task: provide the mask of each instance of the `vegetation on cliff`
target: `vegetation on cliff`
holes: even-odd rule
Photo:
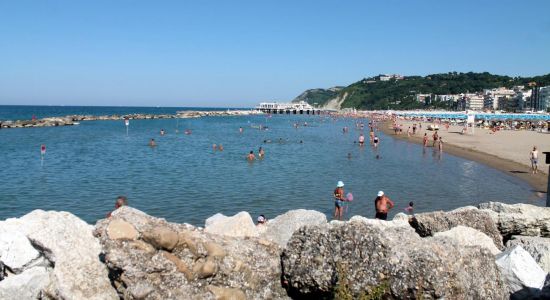
[[[346,108],[369,109],[412,109],[449,108],[449,103],[445,102],[431,101],[427,104],[416,101],[416,94],[434,94],[439,95],[481,92],[485,89],[504,87],[510,88],[519,85],[527,86],[530,82],[536,82],[538,87],[550,85],[550,74],[532,77],[514,77],[491,74],[487,72],[479,73],[468,72],[468,73],[449,72],[424,76],[406,76],[402,79],[391,79],[383,82],[377,77],[365,78],[337,91],[331,99],[330,94],[321,89],[305,91],[302,95],[311,95],[309,103],[316,102],[320,105],[326,103],[325,96],[329,100],[337,97],[343,100],[341,107]]]
[[[305,91],[294,99],[292,102],[296,103],[297,102],[304,101],[312,105],[321,106],[325,105],[328,101],[337,97],[339,93],[344,87],[335,87],[327,89],[319,89],[321,88],[314,89],[310,89]]]

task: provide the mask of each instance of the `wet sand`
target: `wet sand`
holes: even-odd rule
[[[447,153],[482,163],[491,167],[520,178],[530,184],[536,192],[547,193],[548,166],[545,162],[545,156],[541,151],[550,151],[550,134],[524,130],[518,131],[506,130],[492,134],[486,129],[475,128],[474,134],[469,128],[468,134],[461,134],[462,126],[450,126],[447,132],[444,126],[440,125],[439,135],[443,140],[443,151]],[[416,134],[408,138],[407,133],[408,127],[417,122],[400,120],[398,124],[403,124],[403,133],[395,136],[390,120],[380,125],[380,130],[390,136],[422,145],[424,133],[428,134],[428,146],[431,147],[433,142],[432,136],[433,131],[425,130],[430,123],[422,123],[422,130],[417,129]],[[535,144],[539,151],[539,174],[532,174],[529,156],[530,151]]]

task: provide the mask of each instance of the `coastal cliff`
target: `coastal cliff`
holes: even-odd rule
[[[492,202],[445,212],[440,211],[407,216],[400,213],[390,222],[355,216],[348,221],[328,221],[323,213],[310,210],[292,210],[257,227],[247,211],[231,216],[217,214],[206,220],[204,228],[168,222],[130,207],[119,208],[111,216],[91,226],[70,213],[36,210],[20,218],[0,221],[0,299],[322,299],[545,299],[550,296],[550,286],[547,281],[550,264],[550,208],[521,204],[510,205]]]

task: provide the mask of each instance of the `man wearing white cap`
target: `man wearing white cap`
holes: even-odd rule
[[[376,213],[375,217],[376,219],[387,220],[387,217],[388,211],[394,207],[394,203],[385,195],[383,191],[379,191],[375,200],[375,205]]]

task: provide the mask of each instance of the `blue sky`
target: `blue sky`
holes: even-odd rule
[[[322,1],[81,1],[52,1],[0,0],[0,104],[194,106],[251,106],[262,100],[289,101],[306,89],[350,84],[362,78],[382,73],[398,73],[406,75],[422,75],[452,71],[486,71],[498,74],[528,76],[550,73],[550,1]]]

